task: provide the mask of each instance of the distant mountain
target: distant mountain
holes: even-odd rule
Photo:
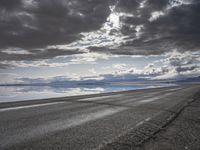
[[[101,76],[104,77],[100,80],[92,79],[89,78],[89,79],[75,80],[70,80],[62,77],[58,77],[51,79],[53,80],[36,79],[29,79],[27,78],[21,79],[22,83],[6,84],[0,84],[0,86],[42,86],[61,87],[74,87],[97,86],[107,86],[118,83],[126,82],[132,84],[142,83],[144,84],[149,83],[147,84],[153,83],[151,84],[160,83],[184,83],[193,83],[200,82],[200,76],[197,77],[187,78],[172,79],[168,80],[169,79],[163,80],[150,80],[144,76],[137,76],[126,74],[128,75],[120,76],[116,76],[108,74],[108,75]]]
[[[9,84],[0,84],[0,86],[44,86],[59,87],[73,87],[80,86],[78,87],[91,86],[102,86],[109,85],[109,83],[107,82],[102,81],[90,80],[85,80],[83,81],[55,81],[47,83],[25,83]]]

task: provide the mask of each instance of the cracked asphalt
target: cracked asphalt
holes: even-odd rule
[[[141,90],[91,95],[48,99],[43,100],[3,103],[0,104],[0,149],[4,150],[77,150],[104,149],[120,149],[124,143],[127,149],[134,149],[132,146],[141,144],[148,139],[162,128],[180,112],[187,101],[192,99],[197,92],[199,91],[200,87],[199,85],[184,85],[182,86]],[[149,147],[157,148],[152,142],[148,145],[147,143],[144,148],[149,149]]]
[[[200,92],[194,97],[194,101],[188,104],[185,108],[175,120],[168,126],[162,130],[147,142],[140,148],[137,150],[161,150],[159,149],[166,150],[200,150]]]

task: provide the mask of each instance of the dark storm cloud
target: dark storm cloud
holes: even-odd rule
[[[131,12],[135,12],[135,9],[136,11],[140,4],[138,1],[134,0],[120,0],[118,1],[116,7],[117,5],[116,10],[120,12],[125,12],[130,13]]]
[[[30,61],[46,59],[54,58],[56,56],[71,55],[75,54],[79,54],[83,53],[83,52],[76,50],[77,51],[73,50],[56,49],[46,49],[44,50],[29,50],[30,53],[28,54],[9,54],[2,52],[0,52],[0,61],[4,61],[5,60],[10,61],[14,60],[15,61],[25,60],[29,61],[30,59]]]
[[[110,12],[109,7],[107,0],[42,0],[5,0],[1,0],[0,3],[0,49],[3,50],[7,48],[15,48],[15,47],[24,49],[30,52],[32,49],[45,48],[46,46],[60,44],[66,44],[74,41],[81,38],[80,35],[81,32],[87,32],[99,29],[106,19]],[[46,57],[60,53],[52,50],[51,53],[46,52]],[[30,59],[35,56],[30,55]],[[66,56],[68,53],[66,51]]]
[[[21,4],[21,0],[1,0],[0,3],[0,8],[3,9],[10,10],[15,9],[21,6],[22,2]]]
[[[138,49],[145,50],[147,54],[152,53],[152,54],[157,53],[162,53],[164,51],[168,51],[172,49],[177,49],[181,51],[188,50],[199,50],[200,46],[200,27],[199,29],[200,23],[200,3],[197,3],[197,1],[193,1],[193,3],[189,4],[185,4],[175,7],[171,8],[167,10],[167,7],[170,7],[170,4],[173,4],[177,1],[163,0],[158,1],[154,0],[148,0],[143,9],[138,8],[139,17],[135,17],[123,18],[124,26],[128,26],[126,28],[122,28],[122,32],[127,33],[136,33],[129,28],[132,25],[143,25],[141,32],[141,36],[136,40],[131,41],[133,42],[128,42],[124,44],[125,49],[127,47],[134,49]],[[161,16],[153,21],[149,21],[150,16],[151,18],[151,13],[157,11],[163,11],[164,15]],[[158,52],[155,50],[159,50]]]
[[[53,50],[45,50],[47,46],[61,44],[67,44],[82,38],[80,35],[81,32],[86,32],[98,30],[106,21],[110,13],[109,5],[116,5],[115,11],[130,14],[128,15],[122,15],[120,19],[122,24],[121,33],[127,36],[128,42],[122,41],[121,46],[117,48],[107,47],[88,47],[91,51],[116,54],[134,55],[137,54],[145,55],[156,54],[161,54],[176,48],[180,51],[192,51],[199,50],[200,46],[200,4],[199,0],[182,0],[189,3],[182,4],[180,0],[97,0],[0,0],[0,48],[2,51],[9,48],[21,48],[31,53],[29,54],[8,54],[0,52],[1,60],[27,60],[46,59],[61,55],[69,55],[80,53],[79,49],[73,51],[55,49]],[[153,12],[162,12],[162,15],[150,21]],[[140,31],[136,31],[138,26],[141,27]],[[44,49],[42,52],[36,49]],[[176,7],[172,7],[172,5],[177,5]]]
[[[0,69],[6,69],[14,66],[7,64],[0,62]]]

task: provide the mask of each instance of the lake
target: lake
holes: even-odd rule
[[[65,86],[0,86],[0,103],[5,102],[21,101],[28,100],[42,99],[49,98],[62,97],[79,95],[94,94],[100,93],[115,92],[120,91],[135,90],[140,89],[155,88],[160,87],[175,86],[175,84],[171,84],[159,83],[151,84],[153,83],[147,84],[148,83],[143,84],[121,83],[113,84],[102,86],[89,85],[81,86],[75,86],[71,87]]]

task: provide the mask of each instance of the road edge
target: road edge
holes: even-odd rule
[[[197,98],[199,95],[199,91],[198,91],[191,97],[189,97],[185,100],[168,109],[154,117],[148,120],[146,120],[141,124],[140,124],[127,133],[123,135],[122,135],[113,141],[108,142],[101,145],[100,146],[98,149],[99,150],[126,150],[130,149],[132,150],[136,149],[146,142],[152,138],[158,133],[171,124],[180,114],[183,110],[193,102],[197,100]]]

